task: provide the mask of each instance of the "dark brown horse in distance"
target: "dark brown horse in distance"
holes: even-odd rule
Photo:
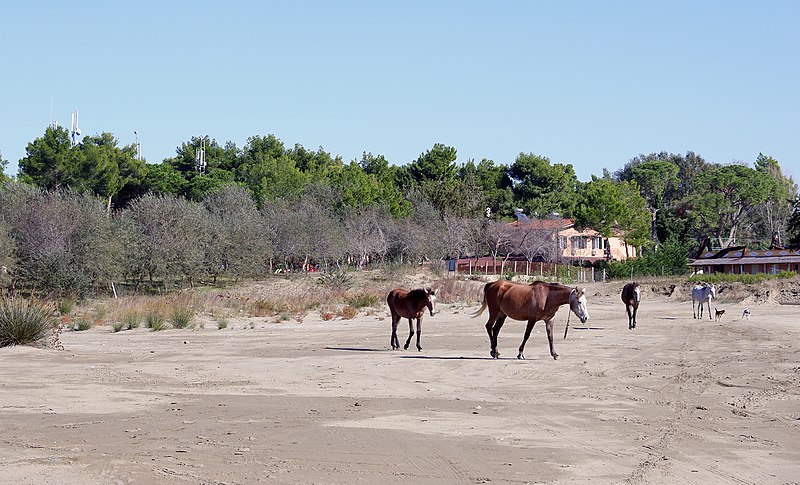
[[[394,289],[390,291],[387,297],[387,301],[392,317],[392,324],[391,345],[393,350],[397,350],[400,347],[397,335],[397,326],[401,318],[408,318],[410,334],[404,346],[404,350],[408,348],[412,337],[414,336],[413,319],[417,320],[417,328],[416,332],[417,336],[416,342],[418,350],[422,350],[420,343],[421,331],[421,325],[425,308],[429,310],[431,316],[435,315],[436,290],[431,288],[425,288],[423,289],[415,289],[410,291],[403,289]]]
[[[473,317],[479,316],[488,306],[489,316],[486,327],[491,343],[491,356],[498,359],[500,354],[497,348],[498,335],[507,316],[517,320],[527,320],[527,325],[522,343],[519,348],[518,359],[524,359],[523,351],[535,323],[539,320],[545,321],[551,356],[555,359],[559,358],[553,347],[553,319],[560,306],[569,303],[571,311],[575,313],[583,324],[589,319],[584,288],[574,288],[560,284],[537,281],[531,284],[518,283],[502,280],[485,284],[483,304]]]
[[[629,330],[636,328],[636,317],[641,298],[641,291],[639,283],[635,282],[631,282],[624,286],[621,293],[621,299],[626,306],[626,310],[629,321]]]

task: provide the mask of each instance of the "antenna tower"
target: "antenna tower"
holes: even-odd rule
[[[71,142],[71,146],[76,146],[78,142],[78,138],[81,136],[81,131],[78,125],[78,111],[76,110],[71,117],[71,128],[70,132]]]
[[[205,137],[201,137],[201,144],[196,154],[196,170],[202,174],[205,174],[206,170],[205,149]]]
[[[139,136],[138,130],[134,130],[134,132],[136,139],[135,143],[136,151],[136,158],[137,160],[141,160],[141,145],[139,141],[138,134]]]

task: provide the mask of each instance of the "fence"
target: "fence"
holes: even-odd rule
[[[525,260],[495,259],[487,257],[467,258],[456,260],[449,260],[448,268],[451,273],[466,275],[495,275],[507,277],[519,276],[532,277],[543,280],[567,282],[584,282],[604,281],[608,276],[605,270],[598,270],[593,267],[582,267],[562,264],[542,262],[533,262]]]

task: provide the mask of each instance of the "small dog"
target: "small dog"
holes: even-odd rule
[[[745,320],[749,320],[750,316],[750,312],[749,308],[745,308],[743,311],[742,315],[742,319]]]
[[[720,321],[722,316],[725,312],[725,310],[719,310],[715,308],[715,321]]]

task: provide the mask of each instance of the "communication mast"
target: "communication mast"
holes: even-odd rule
[[[206,173],[205,147],[205,137],[201,137],[201,144],[199,148],[196,153],[196,168],[199,173],[204,174]]]
[[[138,134],[139,136],[138,130],[134,130],[135,137],[136,137],[135,141],[136,153],[136,159],[140,161],[141,159],[141,145],[139,141]]]
[[[79,138],[81,134],[81,131],[78,125],[78,111],[76,110],[71,117],[71,128],[70,132],[71,142],[71,146],[76,146]]]

